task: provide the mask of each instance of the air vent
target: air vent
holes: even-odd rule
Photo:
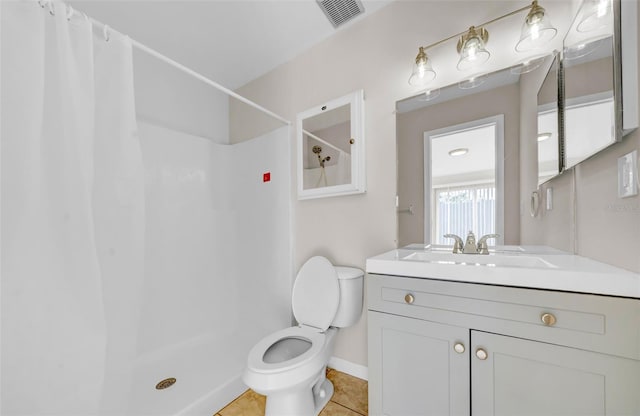
[[[364,8],[362,2],[359,0],[316,0],[318,4],[334,27],[336,28],[364,12]]]

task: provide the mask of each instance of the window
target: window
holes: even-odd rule
[[[434,210],[435,217],[433,222],[434,226],[434,233],[433,240],[434,244],[450,244],[450,240],[444,238],[443,234],[455,234],[464,238],[469,230],[473,230],[478,236],[493,233],[495,229],[496,190],[495,184],[491,184],[472,186],[448,188],[434,189],[434,199],[436,206]]]
[[[451,240],[443,238],[443,234],[456,234],[464,239],[470,230],[479,237],[491,233],[503,234],[502,196],[502,159],[503,115],[496,116],[425,133],[425,218],[430,218],[425,223],[425,241],[440,245],[451,245]]]

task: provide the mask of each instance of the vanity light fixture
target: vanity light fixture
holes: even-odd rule
[[[537,139],[538,142],[541,142],[551,138],[552,134],[551,132],[546,132],[538,134]]]
[[[491,55],[485,46],[488,40],[487,26],[497,21],[524,11],[528,11],[520,38],[515,48],[518,52],[534,50],[539,48],[554,38],[557,33],[557,29],[551,25],[544,8],[539,5],[537,0],[533,0],[531,4],[476,26],[472,26],[467,30],[426,46],[420,46],[409,81],[410,85],[423,87],[436,78],[436,73],[433,69],[431,62],[427,55],[427,50],[456,38],[459,38],[456,47],[460,56],[457,66],[457,70],[464,71],[476,68],[486,62]],[[525,71],[534,70],[536,66]],[[609,0],[592,0],[596,1],[611,1]]]
[[[468,148],[458,148],[450,151],[448,153],[451,157],[455,157],[464,155],[468,153]]]
[[[612,5],[611,0],[589,0],[582,7],[584,11],[582,19],[577,27],[577,32],[589,32],[606,27],[613,20],[609,17],[612,12]]]
[[[485,63],[490,58],[490,53],[486,50],[485,45],[487,43],[489,35],[488,31],[484,28],[479,28],[478,30],[472,25],[467,32],[459,38],[457,45],[457,50],[460,55],[459,61],[456,68],[461,71],[466,71],[477,67]]]
[[[516,45],[515,50],[519,52],[529,51],[538,49],[553,39],[557,33],[557,29],[551,24],[550,19],[546,16],[545,9],[537,4],[537,0],[533,0],[530,10],[526,17],[522,27],[520,39]]]
[[[412,73],[409,79],[409,84],[417,86],[424,86],[431,82],[436,77],[436,73],[433,69],[430,61],[425,51],[425,47],[420,47],[418,54],[415,59],[415,64],[414,64]]]

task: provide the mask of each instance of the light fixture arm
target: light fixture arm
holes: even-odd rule
[[[410,85],[423,87],[436,78],[436,73],[427,54],[427,50],[458,37],[457,48],[460,58],[456,67],[461,71],[469,71],[482,65],[490,58],[491,54],[485,47],[489,37],[489,33],[485,27],[500,20],[528,10],[520,39],[515,47],[516,51],[522,52],[539,48],[554,37],[557,31],[545,16],[545,9],[538,5],[538,0],[533,0],[530,5],[522,7],[480,24],[476,26],[472,26],[466,31],[458,33],[426,46],[420,46],[411,75],[408,81]]]
[[[484,29],[484,27],[491,24],[495,22],[527,10],[532,10],[537,7],[539,8],[537,0],[534,0],[530,5],[523,7],[480,24],[475,26],[475,29],[480,30]],[[464,31],[456,34],[426,46],[421,47],[423,51],[434,47],[456,38],[458,38],[468,33],[468,29]]]

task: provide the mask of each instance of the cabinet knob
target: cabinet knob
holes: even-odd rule
[[[485,360],[488,358],[488,354],[485,349],[479,348],[476,351],[476,357],[481,360]]]
[[[549,326],[553,326],[557,322],[556,318],[553,314],[549,313],[545,313],[541,315],[541,320],[544,325]]]
[[[460,354],[464,353],[465,352],[465,348],[464,344],[460,343],[455,343],[454,346],[454,351]]]
[[[404,299],[407,304],[413,304],[413,303],[415,299],[413,295],[409,293],[405,295]]]

